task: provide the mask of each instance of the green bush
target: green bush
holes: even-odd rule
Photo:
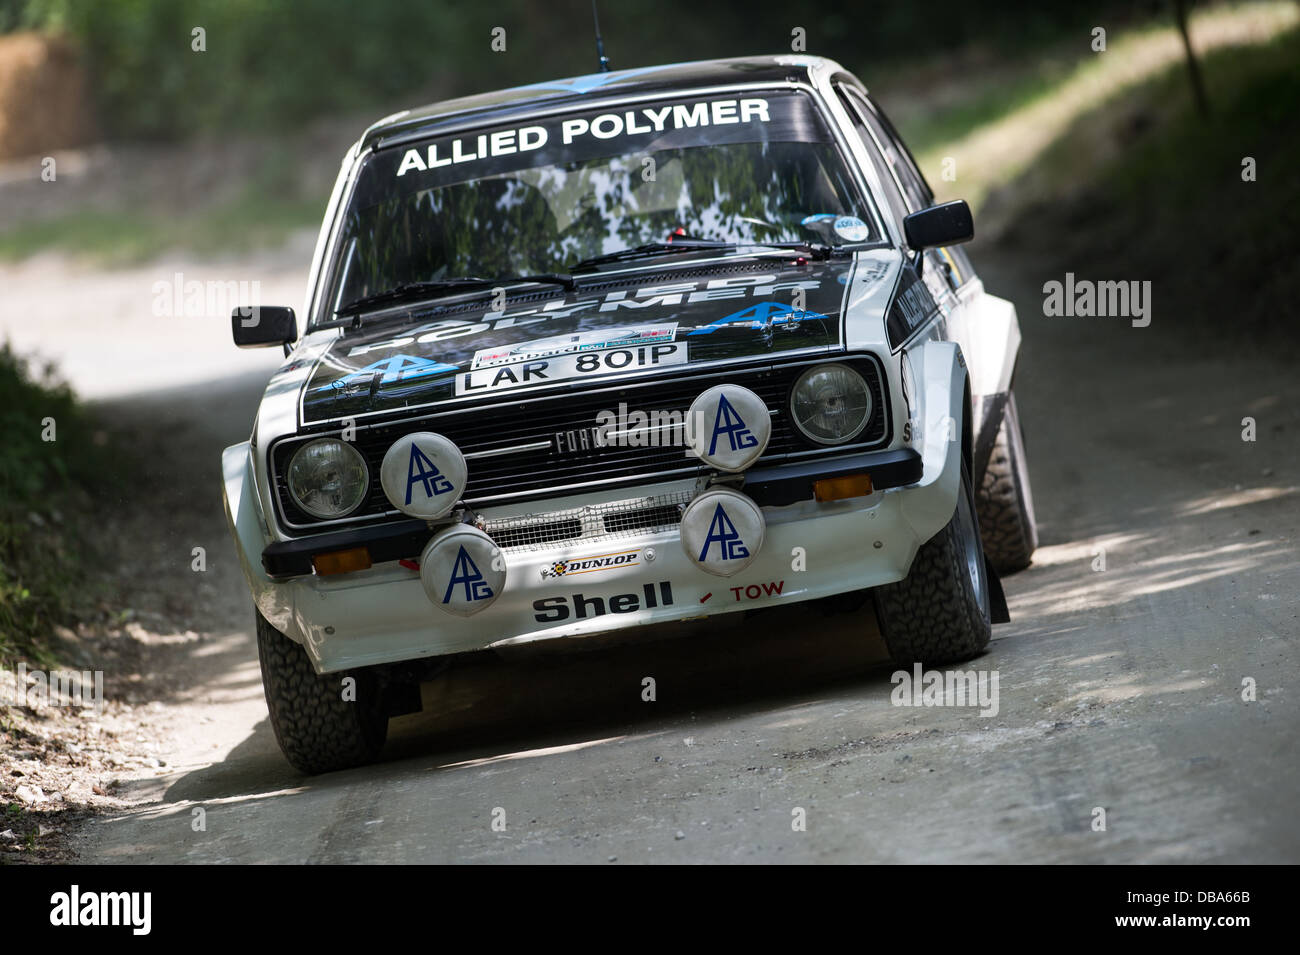
[[[4,450],[0,457],[0,663],[19,656],[46,663],[46,639],[55,624],[70,622],[85,593],[86,568],[92,560],[82,531],[94,497],[108,498],[117,487],[119,466],[112,459],[105,435],[79,404],[67,386],[54,380],[48,367],[37,373],[6,344],[0,348],[0,432],[4,437]]]

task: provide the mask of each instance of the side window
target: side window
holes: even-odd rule
[[[855,130],[861,139],[882,184],[885,202],[892,213],[901,232],[902,219],[910,212],[896,176],[883,155],[881,147],[876,141],[863,120],[864,111],[858,104],[857,98],[851,95],[853,91],[840,87],[836,87],[842,104],[853,123]]]
[[[898,161],[897,165],[899,173],[911,198],[913,191],[922,204],[917,208],[926,208],[934,204],[934,193],[926,181],[910,151],[902,141],[895,128],[883,111],[875,103],[868,104],[869,118],[877,123],[891,144]]]
[[[902,218],[909,213],[934,205],[934,196],[914,160],[887,118],[856,89],[849,87],[840,87],[841,97],[884,182],[888,200],[901,225]],[[973,268],[965,250],[958,245],[935,251],[945,260],[953,287],[963,285],[974,276]]]
[[[846,94],[856,107],[856,111],[865,122],[882,153],[907,200],[909,211],[918,211],[932,204],[928,188],[913,165],[910,157],[900,143],[866,100],[857,90],[849,89]]]

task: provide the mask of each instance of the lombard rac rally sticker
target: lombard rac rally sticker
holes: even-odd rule
[[[580,352],[673,342],[676,337],[677,323],[608,329],[575,333],[477,351],[473,357],[471,366],[474,370]]]
[[[714,575],[728,577],[740,572],[752,562],[762,547],[765,535],[765,521],[761,510],[753,500],[735,491],[716,487],[694,499],[685,510],[680,527],[681,541],[687,555],[698,567]]]
[[[712,387],[698,396],[689,408],[687,420],[687,439],[690,449],[708,465],[729,472],[740,472],[762,455],[771,436],[771,418],[765,402],[753,392],[739,385],[724,384]]]
[[[484,609],[497,599],[506,583],[505,563],[497,546],[486,533],[471,525],[457,524],[436,534],[426,546],[421,556],[420,568],[421,582],[430,601],[441,610],[457,616],[468,617]]]
[[[432,520],[446,515],[461,498],[467,478],[467,467],[463,456],[454,443],[439,434],[418,432],[398,438],[385,454],[380,470],[381,484],[385,494],[394,507],[406,514],[425,520]]]
[[[862,219],[854,216],[840,216],[835,221],[833,226],[835,234],[847,242],[861,242],[867,240],[870,236],[870,229]]]

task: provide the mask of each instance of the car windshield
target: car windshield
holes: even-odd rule
[[[380,150],[365,161],[344,216],[320,321],[328,321],[346,304],[401,286],[471,276],[492,278],[562,272],[583,260],[677,237],[744,244],[808,241],[836,245],[879,241],[872,218],[812,98],[798,91],[679,98],[572,113],[412,142]]]

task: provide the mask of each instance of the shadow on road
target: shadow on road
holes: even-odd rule
[[[633,735],[690,734],[689,723],[699,715],[771,715],[781,719],[828,694],[856,688],[864,694],[887,696],[890,688],[884,650],[869,605],[856,613],[831,613],[806,605],[758,613],[733,625],[713,624],[682,635],[614,644],[588,637],[584,647],[516,651],[507,657],[488,652],[457,657],[447,671],[422,686],[425,711],[393,720],[381,764],[343,773],[304,778],[285,763],[265,718],[224,760],[170,781],[162,798],[166,803],[267,795],[288,788],[345,787],[358,778],[419,773],[524,756],[535,751],[586,745],[591,741]],[[654,700],[647,700],[647,678],[653,680]]]

